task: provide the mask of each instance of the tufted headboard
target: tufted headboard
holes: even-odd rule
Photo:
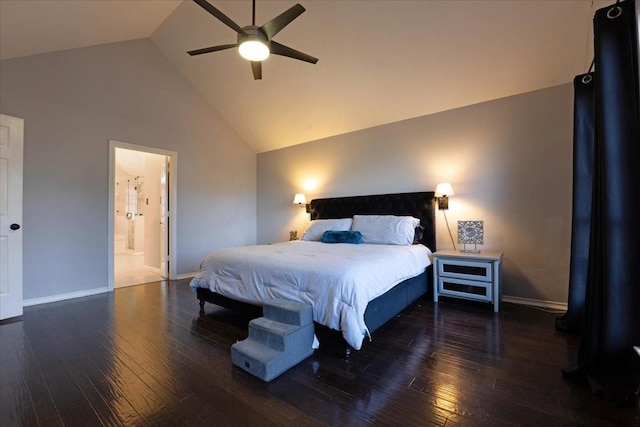
[[[434,192],[414,192],[410,193],[401,193],[377,195],[343,197],[315,199],[310,202],[310,216],[312,220],[321,219],[347,218],[356,215],[395,215],[404,216],[409,215],[420,219],[420,223],[424,228],[423,236],[420,242],[434,252],[436,251],[435,216],[435,207]]]

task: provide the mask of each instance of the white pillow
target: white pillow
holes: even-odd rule
[[[420,223],[419,219],[409,216],[375,215],[354,215],[351,231],[360,231],[363,239],[363,243],[376,244],[399,245],[412,245],[414,240],[415,233],[415,229]]]
[[[344,218],[340,219],[324,219],[314,220],[310,222],[300,240],[309,241],[320,241],[325,231],[350,231],[352,223],[352,218]]]

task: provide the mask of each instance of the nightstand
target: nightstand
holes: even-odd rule
[[[498,312],[501,292],[501,267],[502,253],[486,251],[479,253],[467,253],[451,250],[441,250],[432,254],[433,264],[434,286],[433,290],[434,302],[438,301],[439,296],[454,297],[493,303],[494,312]]]

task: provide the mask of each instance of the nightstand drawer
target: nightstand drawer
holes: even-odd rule
[[[451,296],[482,301],[492,301],[491,282],[482,282],[478,281],[461,279],[457,278],[439,277],[438,280],[438,294],[446,296]]]
[[[458,278],[485,281],[492,281],[492,262],[488,262],[465,260],[458,260],[441,258],[438,264],[438,275],[444,277]]]

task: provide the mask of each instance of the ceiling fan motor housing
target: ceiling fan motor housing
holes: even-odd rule
[[[269,41],[266,35],[261,31],[259,27],[252,25],[242,27],[243,33],[237,33],[237,39],[238,45],[245,41],[262,41],[265,45],[269,45]]]
[[[238,32],[237,39],[237,44],[240,54],[247,59],[255,61],[265,60],[269,56],[271,48],[269,39],[259,27],[251,25],[253,26],[246,26],[242,28],[242,32]]]
[[[238,46],[247,41],[258,41],[270,48],[270,42],[265,34],[261,31],[259,27],[251,25],[252,26],[246,26],[242,28],[243,33],[237,33],[237,40]]]

